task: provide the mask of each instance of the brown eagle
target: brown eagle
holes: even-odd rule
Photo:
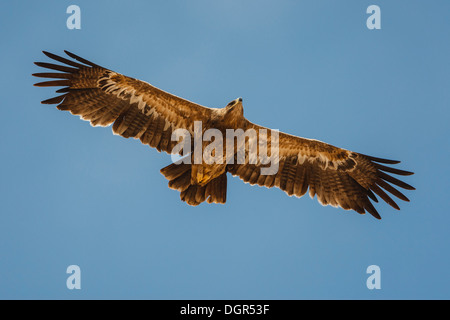
[[[322,205],[330,205],[348,210],[352,209],[361,214],[368,212],[379,220],[380,216],[371,201],[378,202],[376,194],[393,207],[399,210],[398,206],[384,190],[404,201],[410,200],[390,184],[409,190],[415,190],[412,186],[387,174],[410,175],[414,173],[386,166],[400,162],[365,155],[333,146],[320,141],[298,137],[280,132],[278,138],[278,171],[274,174],[263,175],[261,169],[265,166],[260,162],[250,162],[247,155],[244,162],[228,161],[219,164],[193,163],[174,163],[162,169],[161,173],[169,180],[169,187],[181,192],[180,199],[191,205],[197,205],[205,201],[209,203],[226,203],[227,172],[253,185],[279,188],[291,196],[301,197],[308,191],[312,199],[315,194]],[[201,121],[203,133],[210,128],[215,128],[223,132],[228,129],[254,130],[261,133],[265,128],[249,122],[243,115],[242,98],[236,99],[223,108],[208,108],[165,92],[147,83],[121,74],[95,64],[65,50],[65,52],[72,60],[44,51],[46,56],[63,64],[36,62],[37,66],[58,71],[32,74],[42,78],[58,79],[34,84],[39,87],[62,86],[57,92],[63,94],[41,102],[45,104],[57,104],[58,110],[66,110],[90,122],[92,126],[112,126],[113,133],[128,138],[140,139],[142,143],[171,154],[178,141],[173,141],[172,134],[176,129],[184,129],[193,134],[194,121]]]

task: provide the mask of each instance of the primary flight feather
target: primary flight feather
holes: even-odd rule
[[[237,176],[247,183],[269,187],[278,187],[289,195],[300,197],[308,192],[311,197],[317,196],[319,202],[323,205],[330,205],[348,210],[352,209],[361,214],[368,212],[379,220],[380,216],[371,201],[378,202],[376,195],[396,209],[400,208],[386,191],[405,202],[410,200],[396,188],[415,190],[412,186],[390,175],[393,174],[405,176],[413,173],[388,166],[400,162],[365,155],[333,146],[320,141],[294,136],[280,132],[278,138],[277,173],[264,175],[261,170],[265,166],[261,161],[251,162],[246,158],[245,162],[229,161],[221,163],[174,163],[162,169],[161,173],[168,179],[170,188],[180,191],[181,199],[191,205],[197,205],[205,201],[209,203],[226,203],[227,173]],[[243,115],[242,99],[236,99],[223,108],[208,108],[165,92],[147,83],[121,74],[95,64],[65,50],[65,52],[72,60],[43,51],[45,55],[63,65],[36,61],[37,66],[50,69],[50,72],[32,74],[36,77],[57,79],[34,84],[39,87],[58,86],[64,87],[56,91],[62,95],[41,102],[45,104],[57,104],[57,109],[69,111],[96,126],[112,126],[113,132],[126,138],[136,138],[160,151],[171,153],[179,141],[172,141],[172,134],[179,128],[193,134],[196,121],[202,123],[202,134],[212,128],[217,129],[224,133],[228,129],[254,130],[260,139],[261,132],[270,132],[266,137],[268,150],[271,146],[270,129],[249,122]],[[232,160],[237,160],[235,154]]]

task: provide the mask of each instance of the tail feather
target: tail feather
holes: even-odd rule
[[[219,203],[223,204],[226,202],[227,180],[226,172],[203,186],[191,183],[191,165],[182,163],[180,164],[172,164],[161,169],[161,173],[169,180],[169,188],[179,191],[181,200],[193,206],[196,206],[205,201],[209,203]]]
[[[206,193],[209,198],[207,198],[207,202],[210,203],[219,203],[223,204],[226,202],[227,180],[226,172],[221,175],[210,182],[206,185]]]
[[[191,166],[190,164],[180,163],[181,164],[172,163],[172,164],[161,169],[160,172],[170,181],[175,179],[186,173],[186,172],[191,170]]]

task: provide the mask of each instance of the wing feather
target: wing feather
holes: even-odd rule
[[[279,166],[276,174],[264,176],[260,172],[264,166],[260,164],[229,164],[227,170],[233,175],[238,176],[246,182],[253,183],[270,188],[274,186],[284,191],[289,195],[300,197],[308,192],[311,198],[317,196],[318,201],[323,205],[337,206],[347,210],[353,210],[361,214],[368,212],[377,219],[381,218],[371,201],[378,202],[376,194],[395,209],[400,208],[384,190],[405,201],[409,201],[407,197],[388,183],[388,182],[405,189],[414,190],[412,186],[389,175],[385,172],[401,175],[409,175],[413,172],[401,170],[380,164],[397,164],[399,161],[368,156],[340,148],[319,141],[297,137],[279,132]],[[262,129],[269,129],[247,122],[247,129],[252,128],[258,132]],[[270,135],[267,137],[267,149],[270,149]]]
[[[147,83],[109,70],[67,51],[64,52],[73,60],[43,51],[46,56],[62,64],[58,64],[43,62],[34,63],[40,67],[61,72],[50,72],[36,73],[32,75],[41,78],[58,79],[36,83],[35,86],[64,86],[56,92],[65,94],[42,101],[45,104],[57,104],[57,109],[69,111],[74,115],[78,115],[84,120],[90,121],[92,126],[108,126],[112,124],[113,132],[124,137],[139,139],[144,143],[154,147],[159,151],[171,152],[176,143],[170,140],[173,131],[180,128],[192,130],[194,121],[207,121],[211,116],[212,109],[194,103],[163,91]]]

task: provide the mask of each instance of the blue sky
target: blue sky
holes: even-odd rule
[[[0,17],[2,75],[0,82],[2,101],[0,207],[0,299],[381,299],[449,299],[450,283],[448,184],[449,178],[450,25],[448,1],[305,1],[51,1],[3,3]],[[384,204],[376,205],[383,221],[322,205],[308,197],[290,198],[281,190],[252,187],[229,176],[227,204],[190,207],[179,200],[179,193],[169,189],[159,170],[170,163],[170,157],[135,141],[112,135],[110,128],[94,128],[70,114],[39,102],[55,95],[51,89],[34,87],[32,73],[40,71],[33,61],[48,61],[41,50],[61,54],[65,49],[118,72],[150,82],[157,87],[206,106],[222,107],[237,97],[243,97],[245,114],[252,122],[374,156],[402,160],[399,168],[417,173],[404,179],[418,190],[406,193],[412,202],[400,204],[399,212]],[[68,30],[66,8],[73,3],[81,7],[81,30]],[[381,30],[368,30],[366,8],[374,3],[381,8]],[[366,267],[377,264],[381,269],[381,290],[368,290]],[[81,269],[81,290],[67,290],[67,266],[78,265]]]

